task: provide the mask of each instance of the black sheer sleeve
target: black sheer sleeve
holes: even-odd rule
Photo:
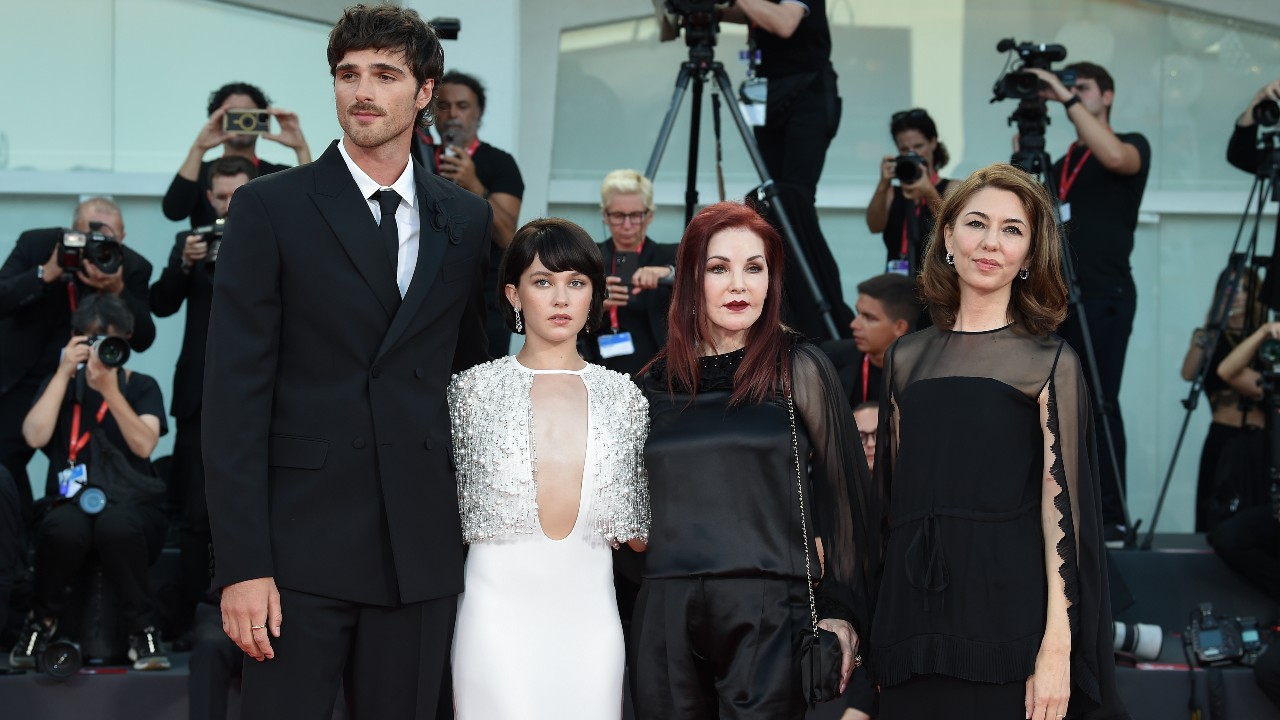
[[[824,574],[818,590],[821,617],[841,617],[851,621],[861,638],[869,635],[875,597],[874,578],[880,562],[877,501],[853,420],[834,369],[826,355],[810,344],[798,344],[792,355],[792,390],[798,422],[802,423],[810,439],[812,454],[810,465],[811,516],[823,543]]]

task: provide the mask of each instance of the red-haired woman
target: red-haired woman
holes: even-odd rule
[[[824,353],[799,341],[780,321],[784,253],[779,236],[751,207],[721,202],[704,209],[688,226],[679,248],[667,344],[644,373],[643,387],[650,404],[651,429],[644,452],[651,490],[652,520],[645,571],[633,623],[634,640],[630,665],[636,711],[639,720],[682,718],[803,719],[806,701],[796,658],[798,640],[815,619],[839,637],[843,652],[841,686],[855,666],[858,637],[870,625],[870,578],[878,564],[866,464],[836,376]],[[805,577],[817,580],[817,618],[812,617]]]
[[[1061,245],[1050,195],[1030,175],[1009,165],[992,165],[955,184],[944,199],[924,259],[918,287],[933,316],[934,327],[899,339],[886,355],[875,468],[878,483],[891,497],[885,559],[872,637],[873,669],[881,687],[879,720],[914,718],[1041,720],[1127,718],[1116,688],[1096,457],[1088,395],[1077,355],[1053,331],[1066,315],[1067,293],[1060,266]]]

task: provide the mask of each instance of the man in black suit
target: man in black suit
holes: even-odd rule
[[[175,420],[176,430],[172,460],[170,487],[175,488],[182,502],[183,516],[180,544],[182,558],[180,627],[185,627],[196,604],[209,586],[209,545],[211,541],[205,496],[200,421],[206,346],[220,229],[216,225],[178,233],[167,264],[150,291],[150,309],[157,317],[167,317],[177,313],[186,301],[183,343],[174,373],[171,413]],[[234,192],[259,174],[253,163],[242,156],[226,155],[212,162],[208,171],[209,190],[204,191],[217,219],[225,219]]]
[[[73,229],[82,233],[97,232],[122,243],[115,248],[123,252],[123,265],[107,274],[86,258],[77,272],[65,271],[59,260],[58,248],[64,232],[60,227],[25,231],[0,269],[0,464],[8,469],[16,481],[24,513],[29,521],[33,498],[25,467],[34,453],[22,437],[21,426],[42,381],[54,371],[71,330],[71,314],[76,303],[91,294],[102,292],[119,296],[137,319],[129,344],[135,352],[149,348],[155,339],[155,328],[146,303],[152,266],[147,260],[124,244],[125,232],[120,208],[108,198],[95,197],[78,204],[73,219]]]
[[[328,53],[342,138],[313,163],[259,178],[237,190],[220,252],[208,340],[202,427],[216,587],[221,587],[224,629],[245,652],[242,718],[328,718],[344,671],[356,719],[452,716],[446,677],[463,557],[445,390],[451,374],[486,360],[481,284],[493,215],[483,199],[427,172],[409,157],[414,122],[430,123],[430,100],[442,72],[443,51],[433,31],[411,9],[360,5],[348,9],[330,34]]]

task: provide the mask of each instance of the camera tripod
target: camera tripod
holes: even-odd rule
[[[703,89],[709,76],[713,81],[714,105],[716,110],[714,127],[718,144],[720,135],[719,112],[719,94],[728,99],[729,112],[762,184],[754,190],[757,199],[772,208],[790,255],[787,260],[799,269],[831,340],[840,338],[832,312],[832,306],[821,290],[796,235],[777,188],[767,169],[753,134],[735,103],[733,89],[723,64],[714,59],[714,49],[706,42],[690,45],[688,60],[681,64],[676,80],[674,92],[644,175],[653,181],[673,129],[676,117],[691,80],[694,84],[690,120],[691,124],[685,198],[685,225],[691,221],[698,198],[696,186]]]
[[[1157,501],[1150,526],[1141,546],[1144,551],[1151,548],[1155,531],[1192,415],[1197,407],[1210,367],[1214,351],[1225,329],[1232,302],[1246,273],[1261,265],[1265,266],[1270,259],[1255,254],[1263,211],[1269,195],[1273,201],[1279,188],[1276,182],[1280,167],[1277,157],[1277,135],[1273,132],[1263,135],[1263,143],[1269,147],[1252,184],[1229,256],[1226,281],[1213,299],[1214,303],[1203,353],[1187,396],[1182,402],[1185,412]],[[1280,423],[1273,422],[1274,406],[1267,404],[1266,422],[1269,453],[1280,449],[1271,436],[1280,428]],[[1273,484],[1280,480],[1280,468],[1268,454],[1269,480]],[[1252,309],[1256,301],[1257,283],[1249,282],[1246,307]],[[1251,216],[1252,227],[1244,252],[1237,252]],[[1243,332],[1247,334],[1255,330],[1246,323]],[[1268,274],[1268,283],[1280,281]]]
[[[1043,99],[1023,99],[1009,119],[1010,124],[1017,124],[1019,131],[1019,150],[1012,155],[1011,163],[1032,175],[1039,177],[1054,203],[1056,222],[1062,242],[1061,262],[1068,289],[1068,302],[1080,325],[1083,347],[1078,349],[1083,356],[1093,397],[1093,411],[1100,418],[1107,451],[1107,457],[1114,473],[1126,530],[1125,547],[1131,547],[1135,544],[1137,528],[1131,520],[1121,473],[1121,466],[1111,429],[1109,404],[1103,395],[1096,353],[1077,275],[1060,213],[1060,197],[1051,171],[1052,161],[1045,147],[1045,128],[1049,121]]]

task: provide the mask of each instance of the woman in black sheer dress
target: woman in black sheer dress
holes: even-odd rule
[[[887,499],[885,558],[871,643],[874,672],[881,686],[880,719],[932,717],[997,719],[1128,718],[1115,688],[1111,622],[1089,400],[1079,361],[1074,351],[1052,332],[1066,315],[1067,293],[1060,269],[1061,248],[1050,197],[1032,177],[1010,165],[993,165],[957,184],[944,200],[924,259],[920,288],[936,326],[899,339],[886,356],[875,470]]]
[[[803,508],[816,596],[819,625],[839,635],[843,652],[842,687],[856,664],[857,639],[869,630],[872,595],[868,580],[880,563],[865,460],[834,370],[822,352],[800,340],[780,323],[783,251],[779,235],[752,209],[736,203],[720,203],[704,209],[688,226],[679,248],[667,344],[644,373],[642,386],[650,404],[651,428],[644,455],[650,483],[652,519],[645,570],[633,622],[632,693],[639,720],[717,718],[802,719],[806,708],[795,657],[800,634],[811,626],[796,456],[805,461]],[[789,405],[794,406],[794,447]]]

